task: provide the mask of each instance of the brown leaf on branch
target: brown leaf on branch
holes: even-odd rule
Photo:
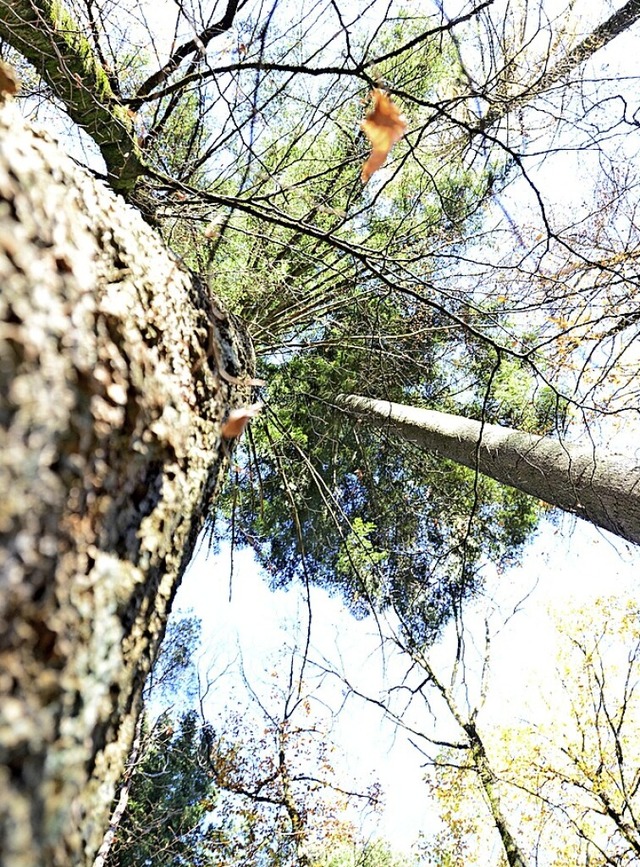
[[[362,182],[366,183],[374,172],[381,168],[394,144],[405,134],[407,127],[405,119],[384,91],[375,88],[371,93],[373,107],[361,124],[361,128],[372,145],[372,152],[362,169],[361,176]]]
[[[224,439],[233,439],[239,437],[243,432],[249,421],[260,413],[263,405],[259,402],[250,406],[232,410],[221,428],[221,434]]]

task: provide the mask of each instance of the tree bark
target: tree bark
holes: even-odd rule
[[[507,820],[502,809],[502,801],[499,791],[499,781],[492,769],[485,750],[483,742],[474,723],[470,721],[462,726],[469,739],[472,766],[477,773],[485,795],[489,809],[501,839],[509,867],[528,867],[528,863],[516,840],[512,834]]]
[[[553,66],[543,69],[537,81],[527,85],[521,94],[510,94],[504,101],[494,104],[480,120],[477,126],[477,130],[487,130],[509,114],[530,103],[536,98],[547,91],[581,65],[620,34],[626,31],[640,19],[640,0],[628,0],[623,7],[613,14],[604,22],[598,26]]]
[[[586,448],[504,427],[479,422],[462,417],[355,395],[340,395],[336,401],[339,406],[351,409],[423,448],[437,452],[446,458],[534,496],[550,504],[572,513],[629,541],[640,544],[640,461],[629,456],[607,453],[595,448]]]
[[[426,655],[416,647],[411,648],[403,647],[416,665],[424,670],[430,683],[439,693],[456,723],[465,734],[467,743],[449,744],[457,750],[465,750],[469,758],[467,764],[460,766],[460,770],[468,770],[476,773],[484,793],[488,809],[499,834],[509,867],[528,867],[527,860],[511,830],[509,822],[503,810],[503,799],[500,792],[500,781],[493,769],[485,748],[484,742],[476,725],[477,709],[465,715],[460,709],[455,697],[454,679],[447,687],[437,674]],[[463,694],[466,694],[466,685],[463,680]],[[440,761],[436,758],[434,766],[438,767]],[[488,664],[488,656],[485,656],[484,665]],[[450,762],[445,758],[445,765],[450,766]]]
[[[3,867],[91,864],[107,826],[115,786],[126,764],[140,707],[142,687],[162,636],[171,602],[215,497],[228,450],[219,431],[228,408],[248,403],[253,356],[248,338],[209,296],[208,290],[172,257],[140,214],[65,156],[46,135],[30,132],[13,105],[0,106],[0,575],[0,849]]]

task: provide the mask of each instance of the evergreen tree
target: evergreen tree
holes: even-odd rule
[[[212,864],[211,843],[203,820],[215,804],[216,788],[206,765],[206,738],[196,711],[189,711],[174,719],[167,712],[158,718],[151,731],[143,731],[145,749],[134,770],[127,809],[120,823],[106,863],[110,867],[142,867],[146,865],[165,867],[182,864],[203,865]]]

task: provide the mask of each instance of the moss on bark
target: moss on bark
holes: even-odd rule
[[[136,140],[133,119],[124,106],[120,105],[112,89],[107,75],[78,24],[58,0],[0,0],[0,36],[28,59],[63,103],[73,121],[93,138],[100,148],[112,187],[128,197],[133,193],[135,182],[144,171],[141,153]]]

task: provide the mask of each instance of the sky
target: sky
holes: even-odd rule
[[[487,595],[467,617],[470,633],[467,656],[472,672],[468,681],[473,684],[481,653],[472,646],[475,639],[481,649],[484,615],[490,610],[493,637],[489,696],[480,718],[484,726],[544,713],[545,686],[555,672],[556,634],[548,608],[569,608],[575,600],[588,606],[595,598],[613,593],[623,596],[634,592],[640,572],[640,551],[607,533],[569,516],[561,516],[556,526],[547,521],[526,551],[522,564],[501,575],[487,573]],[[231,602],[229,598],[229,551],[209,556],[203,546],[187,571],[176,600],[178,614],[192,609],[203,621],[202,667],[220,671],[241,652],[246,675],[257,692],[267,688],[273,663],[285,643],[291,642],[296,623],[305,622],[306,604],[300,588],[272,592],[249,551],[235,552]],[[437,828],[437,815],[423,784],[422,758],[404,734],[382,719],[380,711],[355,699],[349,699],[330,735],[340,750],[346,770],[364,780],[377,778],[385,794],[385,810],[365,831],[383,836],[400,850],[408,850],[421,831],[431,833]],[[388,685],[401,680],[405,666],[388,653],[382,659],[379,633],[374,619],[355,620],[337,599],[316,588],[312,593],[312,625],[310,659],[330,663],[361,690],[377,698]],[[208,698],[207,713],[224,713],[232,686],[239,688],[239,675],[230,673],[215,685]],[[436,665],[441,673],[450,670],[453,643],[450,630],[435,653]],[[328,702],[339,705],[342,694],[337,682],[323,694]],[[501,629],[501,623],[520,601],[519,611]]]

